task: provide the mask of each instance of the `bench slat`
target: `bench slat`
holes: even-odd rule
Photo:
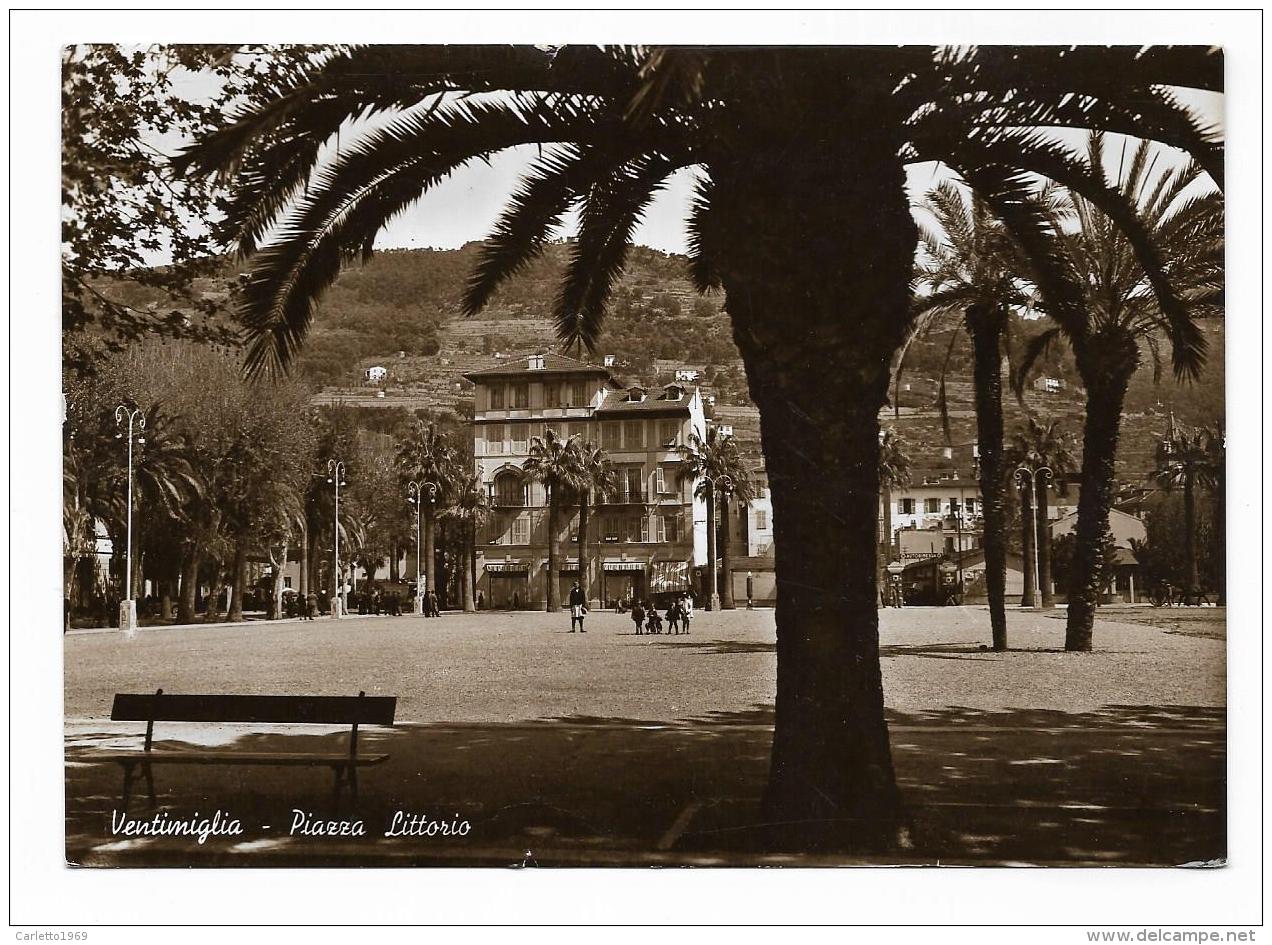
[[[116,721],[163,721],[320,724],[363,724],[393,726],[396,698],[389,696],[316,696],[194,694],[132,694],[116,693],[110,718]]]
[[[352,762],[359,766],[379,764],[388,759],[389,754],[374,754],[362,755],[352,758],[347,754],[240,752],[220,751],[214,752],[162,751],[137,750],[93,753],[82,756],[84,761],[118,762],[129,761],[148,761],[152,763],[169,763],[250,765],[344,765]]]

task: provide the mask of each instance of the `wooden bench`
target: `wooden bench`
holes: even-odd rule
[[[357,801],[357,769],[387,761],[389,754],[358,754],[358,725],[393,726],[396,697],[340,696],[305,696],[208,694],[168,695],[161,688],[153,694],[115,694],[111,717],[115,721],[146,721],[144,748],[94,754],[92,759],[118,762],[123,767],[123,808],[127,810],[135,771],[139,767],[147,782],[151,805],[155,805],[153,766],[159,764],[330,766],[334,774],[333,800],[338,810],[343,786],[347,783],[353,803]],[[214,750],[155,750],[152,746],[155,721],[351,725],[348,752],[301,752]]]

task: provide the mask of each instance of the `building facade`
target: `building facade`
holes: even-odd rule
[[[691,588],[695,568],[705,563],[706,527],[705,503],[694,496],[694,481],[680,481],[681,458],[676,448],[686,443],[690,432],[706,430],[699,391],[675,383],[652,389],[625,385],[608,369],[556,354],[534,354],[463,375],[474,384],[473,459],[490,498],[490,513],[478,554],[477,594],[484,608],[513,609],[545,605],[549,580],[558,580],[563,603],[573,582],[579,579],[593,606],[603,606],[628,597],[655,598]],[[549,429],[604,448],[620,484],[614,496],[592,496],[589,515],[588,560],[580,577],[578,554],[579,508],[564,507],[558,523],[559,573],[548,575],[548,511],[544,487],[523,475],[532,440]]]

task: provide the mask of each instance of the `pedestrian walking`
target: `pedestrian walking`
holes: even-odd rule
[[[692,596],[688,592],[684,592],[681,599],[682,605],[682,621],[685,635],[690,632],[691,624],[694,614],[694,605]]]
[[[637,635],[642,635],[644,631],[645,610],[639,601],[633,600],[631,607],[630,614],[632,620],[635,625]]]
[[[666,613],[666,619],[669,634],[679,634],[681,620],[680,603],[678,599],[673,598],[668,605]]]
[[[427,616],[432,617],[440,617],[440,612],[439,608],[438,597],[435,591],[430,590],[427,595]]]
[[[648,603],[647,629],[651,634],[662,634],[662,621],[659,613],[656,607],[653,603]]]
[[[318,598],[316,594],[311,592],[307,597],[304,610],[306,618],[311,621],[315,619],[318,611]]]
[[[575,623],[580,633],[586,632],[583,625],[585,616],[587,612],[585,596],[577,580],[573,585],[569,597],[569,602],[571,617],[571,633],[575,632]]]

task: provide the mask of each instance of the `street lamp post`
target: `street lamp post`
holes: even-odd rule
[[[340,619],[343,615],[344,604],[339,552],[339,503],[340,487],[344,484],[345,462],[329,458],[328,465],[328,482],[334,484],[335,500],[333,521],[334,525],[334,557],[333,570],[334,578],[331,610],[333,619]]]
[[[426,590],[423,585],[423,581],[421,569],[421,526],[420,522],[422,507],[422,496],[427,493],[428,502],[431,508],[435,499],[437,488],[436,483],[412,480],[408,481],[408,502],[414,505],[416,509],[416,555],[417,559],[416,578],[416,614],[424,614],[424,595]]]
[[[119,405],[115,413],[117,425],[121,427],[126,417],[128,426],[127,433],[128,446],[127,473],[127,509],[125,599],[121,602],[119,616],[120,629],[125,637],[131,638],[135,635],[137,623],[136,605],[132,593],[132,565],[131,561],[132,541],[133,479],[133,449],[134,427],[138,433],[137,441],[139,446],[146,442],[141,434],[145,427],[145,418],[140,408],[129,408],[124,405]],[[122,431],[116,434],[116,438],[122,438],[124,435]]]
[[[713,493],[713,501],[712,506],[713,512],[712,519],[709,525],[712,540],[710,546],[718,544],[718,532],[715,518],[719,515],[718,502],[715,498],[722,492],[724,496],[725,510],[724,514],[728,515],[728,497],[734,486],[734,482],[731,476],[725,474],[718,477],[711,477]],[[718,588],[719,581],[715,556],[713,555],[709,565],[710,582],[709,609],[713,611],[719,611],[721,606]],[[725,574],[725,581],[731,581],[731,575]],[[723,549],[717,549],[722,555]]]
[[[1050,467],[1044,465],[1033,468],[1021,466],[1014,471],[1014,477],[1018,483],[1029,485],[1031,533],[1033,541],[1033,557],[1032,564],[1035,592],[1035,608],[1041,610],[1042,590],[1040,577],[1037,514],[1037,500],[1038,478],[1042,474],[1044,490],[1054,475]]]

